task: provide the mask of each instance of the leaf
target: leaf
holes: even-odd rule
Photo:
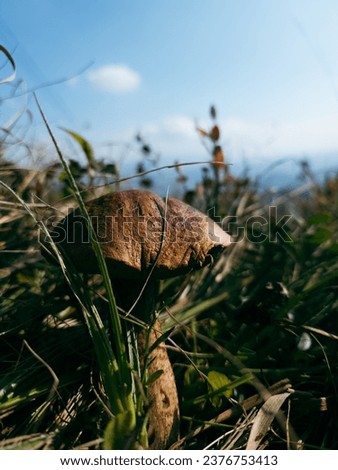
[[[113,175],[118,175],[118,169],[115,163],[111,163],[107,164],[102,167],[102,171],[105,173],[107,173]]]
[[[210,371],[208,374],[207,378],[208,382],[214,392],[220,391],[219,395],[222,395],[229,399],[232,395],[233,389],[232,384],[231,386],[232,382],[225,374],[215,371]]]
[[[62,128],[66,133],[70,135],[73,139],[79,143],[87,159],[88,163],[92,168],[96,168],[96,163],[94,155],[94,152],[92,147],[87,140],[77,133],[74,132],[65,128]]]
[[[130,448],[130,442],[127,442],[130,440],[132,432],[135,430],[136,422],[135,414],[131,410],[127,410],[117,414],[111,419],[108,424],[104,433],[104,437],[103,448],[106,450],[120,450]]]
[[[153,181],[149,178],[143,178],[142,180],[141,178],[140,185],[143,187],[147,188],[151,188],[153,185]]]
[[[280,394],[274,395],[268,398],[259,411],[255,419],[251,430],[246,448],[246,450],[257,450],[260,443],[268,431],[274,419],[277,415],[280,409],[284,402],[291,394],[287,392]]]
[[[215,146],[213,154],[213,163],[215,167],[219,168],[224,166],[224,154],[221,146],[216,145],[218,146]]]
[[[181,175],[175,180],[179,183],[182,184],[186,183],[187,179],[187,177],[186,176],[182,174],[183,175]]]
[[[70,159],[69,162],[69,167],[75,180],[79,180],[85,171],[81,166],[76,160]],[[69,180],[68,176],[66,171],[62,171],[59,176],[59,180],[62,182],[68,182]]]
[[[149,145],[145,144],[143,144],[142,147],[142,152],[146,155],[150,154],[151,153],[151,149]]]
[[[161,369],[155,372],[148,378],[147,382],[147,386],[148,386],[156,381],[159,377],[163,375],[164,371]]]
[[[216,109],[214,105],[211,105],[210,110],[210,115],[212,119],[216,119],[217,115]]]
[[[165,332],[160,335],[151,345],[148,352],[149,354],[156,349],[159,345],[167,340],[172,333],[174,329],[175,328],[170,328]]]
[[[209,134],[210,139],[214,141],[215,142],[219,139],[220,135],[220,131],[218,126],[216,124],[211,130]]]
[[[203,137],[207,137],[209,136],[208,132],[201,128],[197,127],[196,128],[197,132]]]

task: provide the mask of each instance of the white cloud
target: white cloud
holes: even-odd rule
[[[138,73],[129,67],[123,64],[109,64],[91,71],[87,75],[87,79],[95,86],[103,91],[114,93],[122,93],[135,91],[139,86],[141,82],[141,78]]]
[[[156,149],[164,156],[166,155],[175,158],[179,159],[187,157],[199,157],[206,155],[204,150],[201,146],[195,129],[195,123],[191,118],[183,115],[170,115],[172,116],[167,116],[160,120],[155,122],[149,122],[144,124],[141,129],[141,133],[152,145]]]
[[[338,152],[338,114],[330,115],[276,123],[268,122],[251,122],[239,119],[228,119],[223,122],[223,133],[230,150],[236,153],[240,152],[245,156],[249,158],[259,157],[263,159],[270,160],[276,157],[280,158],[287,156],[311,157],[320,154]]]
[[[162,127],[163,127],[163,130],[169,134],[171,134],[185,138],[191,139],[196,137],[195,124],[191,118],[184,116],[178,115],[170,116],[164,119]]]
[[[235,117],[230,117],[220,122],[221,135],[220,142],[224,149],[229,162],[236,164],[245,160],[248,164],[253,166],[258,163],[267,164],[282,158],[305,158],[311,160],[317,157],[323,158],[323,155],[338,154],[338,114],[330,115],[291,121],[276,122],[250,121]],[[189,117],[182,115],[164,116],[161,120],[145,123],[141,129],[141,133],[162,156],[183,161],[206,160],[210,158],[196,131],[196,123]],[[207,130],[211,126],[210,122],[200,122],[200,126]]]
[[[189,138],[187,139],[196,137],[195,125],[192,119],[188,117],[181,115],[173,115],[162,118],[164,119],[155,123],[147,123],[143,126],[143,130],[147,133],[147,135],[156,137],[159,136],[165,137],[164,136],[170,137],[171,136],[180,137],[184,139]]]

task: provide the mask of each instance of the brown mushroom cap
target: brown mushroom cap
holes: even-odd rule
[[[114,278],[122,278],[145,279],[153,268],[152,274],[154,278],[162,279],[180,275],[207,265],[230,244],[230,236],[213,221],[205,215],[177,199],[169,198],[166,204],[159,196],[151,192],[138,190],[129,190],[107,194],[88,202],[86,207],[106,261],[110,276]],[[80,210],[76,208],[53,229],[52,237],[55,242],[70,258],[77,270],[87,273],[98,273],[99,269],[95,254],[92,248],[87,226]]]

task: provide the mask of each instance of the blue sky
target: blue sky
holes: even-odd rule
[[[70,143],[58,127],[67,127],[85,136],[94,145],[97,155],[119,160],[124,166],[124,147],[139,131],[161,155],[161,162],[206,160],[207,155],[194,130],[196,124],[208,126],[208,111],[210,104],[216,104],[222,133],[222,143],[229,161],[239,170],[244,162],[251,167],[268,164],[282,158],[306,158],[329,167],[335,166],[338,147],[338,2],[334,0],[29,0],[0,0],[0,41],[14,56],[17,67],[17,78],[22,79],[27,89],[37,88],[37,95],[51,125],[63,145],[70,151]],[[34,119],[26,138],[48,139],[32,98],[30,94],[6,102],[0,109],[7,120],[13,112],[27,106],[33,111]],[[139,157],[131,152],[126,158],[130,162]],[[8,86],[0,90],[1,96],[8,95]],[[45,87],[40,87],[66,78],[70,79]]]

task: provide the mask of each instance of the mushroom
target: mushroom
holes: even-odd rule
[[[138,332],[137,339],[139,356],[142,360],[149,348],[162,335],[160,321],[155,319],[155,308],[159,285],[159,280],[184,274],[205,267],[230,244],[230,237],[210,218],[179,200],[171,198],[164,202],[157,194],[136,189],[110,193],[88,202],[86,207],[103,254],[119,306],[128,312],[133,306],[133,314],[152,328],[148,333],[141,327]],[[173,370],[163,341],[152,350],[147,371],[149,378],[158,371],[164,371],[148,386],[147,395],[149,405],[148,414],[149,420],[148,433],[149,447],[155,449],[166,449],[178,438],[179,428],[179,405],[176,385]],[[85,273],[99,273],[98,263],[90,242],[87,226],[79,209],[75,209],[54,228],[52,236],[59,248],[66,253],[78,271]]]

